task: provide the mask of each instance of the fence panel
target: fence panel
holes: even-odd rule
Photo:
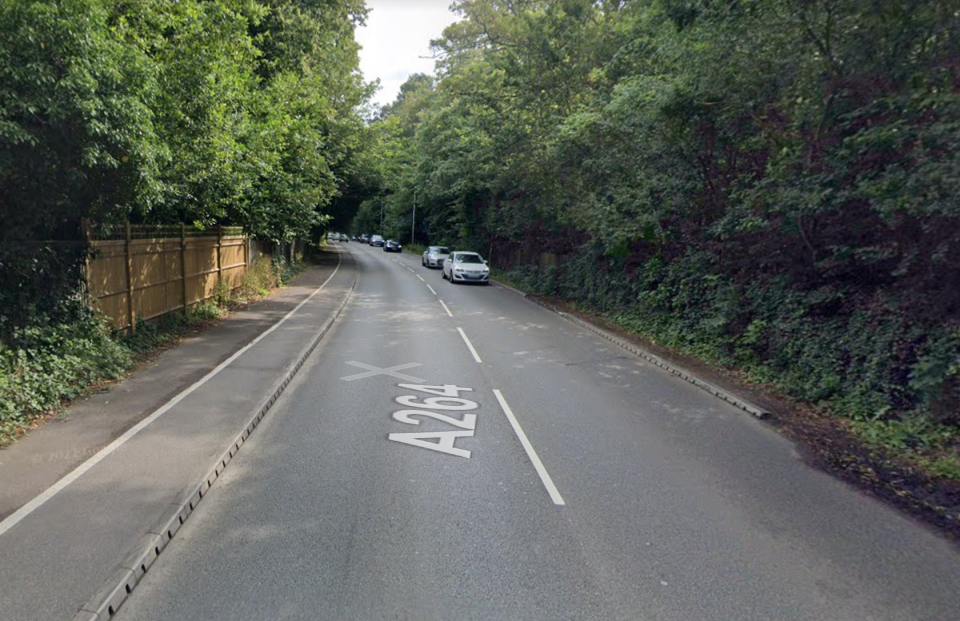
[[[222,279],[232,291],[239,287],[248,263],[248,241],[239,227],[226,227],[209,230],[201,230],[186,226],[116,225],[94,228],[88,222],[85,226],[91,251],[87,267],[87,288],[91,305],[105,314],[118,329],[136,331],[136,321],[152,319],[210,299],[215,295],[217,282]]]

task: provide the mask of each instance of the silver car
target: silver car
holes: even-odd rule
[[[443,264],[443,277],[453,284],[465,282],[489,283],[489,268],[486,262],[478,253],[457,251],[451,253],[445,260]]]
[[[432,268],[437,267],[442,269],[444,260],[446,259],[450,252],[448,248],[444,246],[430,246],[422,254],[422,266]]]

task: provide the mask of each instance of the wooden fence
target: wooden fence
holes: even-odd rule
[[[137,320],[148,320],[175,311],[181,311],[215,296],[218,282],[225,282],[230,291],[238,288],[248,263],[249,244],[240,227],[219,227],[203,230],[183,225],[122,225],[93,227],[84,222],[84,232],[91,250],[87,265],[87,289],[91,305],[109,317],[117,328],[135,332]]]

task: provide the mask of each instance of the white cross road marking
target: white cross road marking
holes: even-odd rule
[[[368,372],[342,377],[341,380],[347,381],[351,381],[379,375],[386,375],[411,382],[422,383],[426,380],[415,377],[396,372],[396,371],[413,367],[422,366],[420,363],[408,363],[386,368],[380,368],[362,363],[348,360],[347,364],[366,369],[368,369]]]

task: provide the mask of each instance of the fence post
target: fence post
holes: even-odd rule
[[[181,287],[182,307],[185,320],[188,315],[188,294],[187,281],[186,258],[186,246],[185,225],[182,221],[180,224],[180,249]]]
[[[222,224],[218,224],[217,229],[217,288],[216,290],[218,294],[222,289],[222,233],[223,229]],[[219,299],[214,301],[219,303]]]
[[[90,219],[85,217],[81,219],[81,234],[84,245],[84,271],[83,278],[85,303],[87,307],[91,306],[90,291],[90,254],[92,250],[91,231]]]
[[[131,334],[135,334],[136,330],[136,316],[135,318],[133,295],[134,295],[132,257],[131,246],[131,226],[128,219],[125,223],[125,244],[126,266],[127,295],[128,301],[127,307],[129,325]]]

